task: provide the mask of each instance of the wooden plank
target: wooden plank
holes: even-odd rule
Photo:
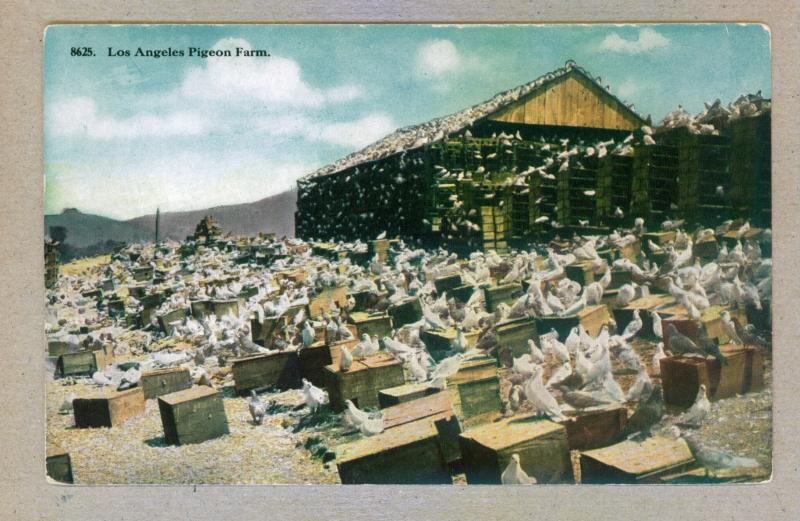
[[[427,396],[439,391],[431,387],[426,383],[410,383],[380,390],[378,394],[379,406],[383,408],[389,407]]]
[[[683,439],[672,439],[658,436],[646,438],[643,442],[627,441],[607,447],[582,452],[580,457],[581,481],[587,484],[618,483],[656,483],[660,476],[686,469],[695,464],[694,456],[686,443]]]

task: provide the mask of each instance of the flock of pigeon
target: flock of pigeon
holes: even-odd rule
[[[559,421],[566,411],[621,403],[635,409],[622,435],[644,437],[665,418],[660,386],[649,375],[658,372],[659,360],[668,354],[661,339],[666,335],[672,354],[721,358],[718,345],[702,333],[695,341],[670,326],[664,332],[658,314],[651,315],[657,347],[651,359],[642,359],[632,343],[645,335],[640,313],[621,331],[612,320],[594,337],[578,325],[563,339],[553,330],[528,340],[529,353],[509,358],[497,341],[497,324],[519,317],[571,316],[588,306],[607,302],[612,270],[629,271],[631,281],[619,288],[611,303],[620,307],[658,287],[669,292],[695,320],[710,305],[761,307],[771,291],[771,259],[761,255],[761,247],[771,239],[768,230],[756,240],[747,239],[748,224],[736,229],[738,240],[732,249],[723,245],[716,259],[703,263],[692,253],[695,242],[730,231],[731,222],[691,234],[684,231],[680,222],[663,222],[661,228],[676,231],[675,240],[666,245],[649,244],[650,251],[664,253],[661,266],[644,257],[639,264],[622,257],[611,264],[597,253],[607,246],[623,247],[640,240],[646,224],[638,218],[634,227],[601,236],[572,236],[570,249],[557,251],[545,245],[500,256],[496,251],[474,252],[464,260],[444,250],[425,251],[395,240],[386,263],[376,258],[361,266],[345,258],[334,262],[315,255],[305,242],[295,239],[247,239],[250,245],[266,243],[278,254],[271,266],[239,262],[234,241],[201,247],[185,256],[179,243],[131,245],[114,255],[111,261],[73,276],[63,276],[48,294],[46,329],[50,339],[65,341],[74,352],[96,344],[113,346],[116,354],[134,357],[135,362],[115,363],[94,373],[89,380],[97,386],[124,389],[137,385],[143,371],[163,367],[188,366],[196,384],[214,387],[230,383],[230,360],[250,354],[306,349],[317,340],[317,330],[324,328],[328,339],[352,339],[346,320],[355,305],[352,293],[369,291],[369,312],[380,312],[412,296],[419,299],[423,317],[379,339],[363,333],[353,350],[341,349],[340,371],[348,371],[354,360],[385,351],[402,362],[411,380],[441,390],[465,361],[490,355],[508,361],[509,392],[503,398],[505,416],[515,415],[523,408]],[[111,281],[117,289],[131,283],[134,268],[153,266],[158,276],[148,283],[146,293],[168,294],[147,324],[131,325],[86,294]],[[172,323],[171,334],[163,332],[157,317],[204,299],[238,299],[238,313],[194,319],[189,313]],[[350,400],[340,420],[367,437],[384,431],[381,412],[360,410]],[[723,312],[723,329],[733,342],[767,347],[765,334]],[[528,289],[516,300],[487,312],[484,288],[492,284],[524,283]],[[321,291],[344,286],[350,294],[345,305],[333,303],[322,316],[310,317],[302,306]],[[711,409],[703,386],[692,408],[669,422],[688,430],[701,425]],[[465,303],[437,291],[433,280],[454,273],[474,289]],[[451,329],[457,331],[449,352],[434,359],[420,332]],[[267,347],[253,341],[251,326],[299,309],[291,318],[282,322]],[[564,277],[566,266],[578,261],[606,271],[599,280],[583,285]],[[302,393],[310,415],[326,409],[327,393],[304,379]],[[247,399],[254,425],[260,425],[269,409],[255,391]],[[504,483],[531,483],[516,457],[503,474]],[[638,376],[626,391],[614,376],[620,368]],[[142,299],[122,295],[128,315],[142,311]],[[306,279],[276,278],[276,273],[304,269]],[[714,451],[686,433],[696,452]],[[72,395],[62,404],[62,412],[70,412]],[[505,274],[498,281],[491,278],[498,268]],[[477,332],[477,340],[471,345],[466,335]],[[358,244],[341,244],[346,249],[358,248]],[[742,463],[732,455],[727,461]]]

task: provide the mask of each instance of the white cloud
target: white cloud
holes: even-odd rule
[[[616,90],[618,95],[623,98],[629,97],[635,95],[641,91],[641,87],[638,82],[630,78],[620,83]]]
[[[463,63],[463,59],[454,44],[448,40],[440,39],[426,42],[420,46],[417,52],[415,65],[417,75],[422,78],[433,78],[438,79],[448,75],[459,71]]]
[[[599,49],[604,51],[617,52],[629,54],[636,54],[656,49],[665,47],[669,44],[670,40],[653,29],[649,28],[644,28],[639,31],[637,39],[633,40],[626,40],[617,33],[611,33],[600,43]]]
[[[383,137],[396,129],[396,125],[391,117],[383,113],[370,113],[354,121],[336,122],[325,122],[301,115],[288,115],[260,118],[254,126],[269,136],[301,137],[307,140],[327,143],[355,149],[361,148]]]
[[[327,90],[325,94],[327,99],[334,102],[346,102],[355,100],[364,97],[365,93],[363,88],[357,85],[347,84],[339,86]]]
[[[49,111],[49,117],[47,123],[48,129],[56,135],[69,136],[84,136],[99,140],[195,135],[201,134],[209,130],[209,122],[203,117],[190,111],[175,111],[164,114],[141,113],[127,118],[116,118],[99,114],[96,104],[92,98],[84,97],[78,97],[55,103]]]

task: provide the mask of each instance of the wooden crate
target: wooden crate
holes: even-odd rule
[[[190,302],[191,313],[193,317],[197,320],[201,320],[207,316],[213,313],[213,308],[210,300],[197,300]]]
[[[86,350],[72,353],[65,353],[59,356],[57,362],[57,371],[60,376],[92,375],[95,371],[104,369],[107,364],[106,356],[104,350],[90,351]]]
[[[672,323],[677,330],[694,341],[698,340],[699,328],[697,322],[690,319],[683,305],[676,305],[657,309],[662,318],[662,331],[665,350],[670,350],[670,345],[667,333],[667,326]],[[706,332],[711,339],[717,339],[721,344],[731,340],[723,333],[720,312],[727,309],[732,316],[737,317],[741,324],[747,324],[745,312],[731,310],[728,306],[712,306],[702,311],[700,320],[705,326]]]
[[[457,336],[457,330],[453,328],[449,328],[444,330],[426,331],[420,331],[420,338],[425,344],[432,356],[436,359],[440,357],[452,349],[452,345]],[[479,331],[468,332],[464,334],[468,349],[471,348],[477,343],[477,339],[480,333]]]
[[[684,440],[661,437],[650,437],[641,442],[626,441],[607,447],[580,452],[581,483],[588,484],[619,483],[621,484],[658,483],[661,476],[685,470],[695,465],[694,456]]]
[[[595,267],[592,261],[578,261],[566,266],[565,271],[566,277],[571,280],[578,282],[583,286],[590,284],[601,278],[605,271],[605,266]]]
[[[121,424],[131,418],[144,414],[145,410],[144,394],[142,388],[138,387],[119,392],[115,391],[106,391],[81,398],[75,398],[73,402],[73,408],[76,427],[82,428],[95,427],[113,427]]]
[[[260,323],[257,318],[251,319],[251,335],[253,342],[268,348],[271,348],[275,336],[280,330],[284,323],[283,317],[274,317],[266,318]]]
[[[627,409],[622,406],[608,406],[610,407],[578,411],[568,411],[566,420],[558,422],[565,426],[570,450],[588,450],[608,445],[614,438],[618,436],[627,421]]]
[[[392,324],[389,315],[384,313],[370,314],[362,312],[355,312],[350,314],[349,321],[356,326],[357,333],[356,337],[360,339],[363,334],[367,334],[379,340],[386,336],[391,336],[392,332]]]
[[[573,483],[573,475],[565,426],[531,415],[510,418],[480,426],[461,434],[460,439],[461,454],[468,484],[501,484],[501,475],[515,452],[519,455],[521,467],[530,476],[535,477],[538,483]]]
[[[154,275],[154,270],[150,265],[145,267],[139,267],[133,269],[133,277],[135,281],[140,282],[147,281],[152,279]]]
[[[47,349],[48,355],[54,357],[58,357],[69,352],[70,348],[70,344],[66,342],[58,340],[50,339],[48,342]]]
[[[513,319],[497,324],[496,329],[497,342],[500,349],[497,351],[504,350],[512,356],[517,357],[530,352],[528,345],[528,339],[534,339],[538,340],[538,336],[536,322],[533,317],[522,317],[524,318]]]
[[[462,286],[462,279],[460,274],[453,274],[440,277],[434,278],[434,285],[438,294],[440,295],[445,292],[449,292],[454,288]]]
[[[633,320],[633,314],[635,310],[639,310],[639,315],[642,321],[642,329],[640,334],[649,335],[653,335],[651,311],[655,311],[660,308],[673,305],[676,300],[671,295],[657,294],[651,294],[651,295],[633,300],[626,307],[613,309],[614,318],[617,324],[618,331],[624,331],[625,327]]]
[[[427,383],[411,383],[380,390],[378,394],[379,407],[384,408],[389,407],[428,396],[437,392],[437,389],[431,388]]]
[[[487,311],[494,312],[500,303],[505,303],[511,306],[523,293],[521,284],[515,283],[484,288],[484,293]]]
[[[299,388],[301,384],[299,361],[297,351],[282,351],[266,354],[260,354],[236,359],[232,361],[232,369],[234,380],[234,388],[238,394],[247,394],[251,389],[271,387],[282,389]]]
[[[330,347],[323,342],[317,342],[308,347],[298,350],[298,359],[300,376],[306,379],[316,386],[325,387],[325,380],[324,367],[333,363]]]
[[[438,431],[432,419],[424,418],[419,420],[385,430],[383,433],[338,446],[336,450],[336,463],[341,482],[345,484],[452,484],[452,480],[440,442]]]
[[[457,301],[464,304],[468,302],[475,289],[472,285],[461,285],[448,290],[448,296],[453,298]]]
[[[59,448],[49,448],[46,454],[46,470],[47,476],[56,481],[64,483],[74,483],[71,463],[71,459],[69,453]]]
[[[173,322],[183,320],[187,315],[187,310],[183,308],[179,308],[162,315],[158,315],[158,322],[161,329],[167,336],[171,336],[173,331]]]
[[[377,253],[379,262],[384,263],[388,260],[388,251],[390,247],[390,241],[387,239],[380,239],[378,240],[368,241],[368,253],[371,260]]]
[[[648,245],[648,240],[659,246],[663,246],[674,241],[676,237],[676,231],[660,231],[658,232],[647,232],[641,235],[641,243],[644,249],[649,253],[650,253]]]
[[[724,344],[719,347],[728,364],[722,365],[717,359],[682,356],[675,356],[662,359],[660,363],[661,377],[665,403],[683,407],[691,406],[695,399],[701,384],[705,385],[709,399],[716,400],[764,388],[764,364],[763,355],[756,349],[733,344]]]
[[[422,320],[422,309],[418,297],[411,297],[390,306],[387,311],[392,320],[393,328],[399,328],[404,325]]]
[[[607,306],[600,304],[601,305],[588,306],[575,315],[559,317],[558,316],[536,317],[536,321],[537,331],[541,334],[549,333],[553,328],[557,331],[562,341],[569,335],[571,329],[581,324],[591,336],[597,336],[604,325],[610,323],[610,315]]]
[[[308,308],[310,317],[315,318],[319,317],[325,314],[330,314],[331,308],[330,304],[332,300],[340,309],[347,305],[347,287],[337,287],[335,288],[326,288],[318,295],[309,300]]]
[[[334,412],[341,412],[346,407],[345,401],[350,399],[361,409],[379,407],[378,395],[379,391],[405,383],[402,363],[386,353],[380,353],[361,360],[354,360],[348,372],[340,372],[338,362],[325,367],[325,380],[331,407]]]
[[[350,293],[349,296],[352,296],[355,304],[351,312],[366,312],[380,299],[379,295],[367,290]]]
[[[229,314],[238,317],[239,315],[239,302],[236,298],[232,300],[212,300],[210,304],[213,312],[218,318]]]
[[[458,372],[447,379],[447,390],[450,394],[454,409],[465,427],[481,424],[494,418],[501,411],[502,405],[500,394],[500,385],[496,359],[491,356],[462,362]]]
[[[200,442],[227,434],[229,430],[221,393],[214,389],[206,386],[196,386],[192,388],[161,396],[157,399],[166,441],[170,444],[181,445]]]
[[[190,388],[193,384],[191,374],[188,368],[166,368],[142,372],[140,384],[143,390],[145,399],[150,399],[165,394],[169,394],[178,391]]]
[[[714,237],[712,237],[706,240],[694,243],[692,251],[695,258],[706,259],[716,259],[719,253],[719,245]]]

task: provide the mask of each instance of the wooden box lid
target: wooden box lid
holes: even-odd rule
[[[614,467],[632,475],[637,476],[651,472],[666,469],[694,461],[694,457],[686,442],[682,439],[673,439],[658,436],[648,438],[641,442],[626,441],[607,447],[582,452],[580,457],[589,457],[606,465]]]
[[[137,394],[143,394],[143,388],[139,387],[135,387],[130,389],[122,391],[118,391],[109,389],[98,391],[86,396],[75,398],[77,400],[112,400]]]
[[[207,386],[204,385],[200,386],[195,386],[191,388],[160,396],[159,400],[171,405],[173,405],[219,394],[218,390]]]
[[[565,433],[565,428],[561,425],[546,419],[542,419],[534,415],[509,418],[481,426],[466,432],[460,436],[474,441],[488,448],[501,451],[532,440],[536,438],[561,431]]]
[[[449,394],[444,392],[439,392],[434,394],[396,405],[383,409],[384,425],[385,429],[387,429],[441,413],[452,413],[452,406]]]
[[[335,451],[337,455],[336,462],[340,464],[374,455],[436,437],[438,432],[432,420],[423,417],[423,419],[404,424],[387,430],[377,435],[362,438],[353,442],[338,446]]]

